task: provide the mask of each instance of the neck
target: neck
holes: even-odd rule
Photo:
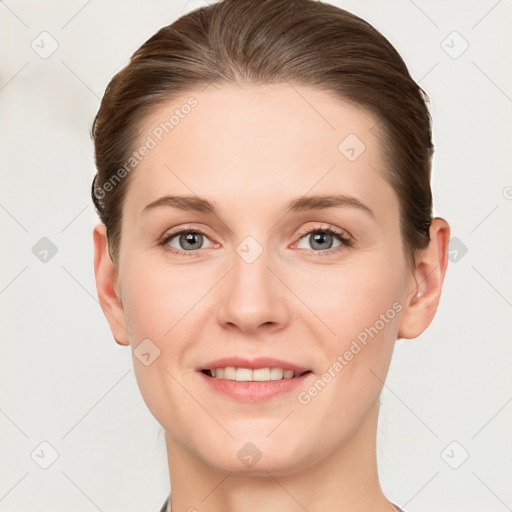
[[[274,473],[266,470],[265,474],[251,475],[215,468],[198,458],[166,433],[166,441],[173,510],[209,512],[255,512],[263,510],[286,512],[297,512],[303,510],[310,512],[346,512],[356,510],[363,512],[391,512],[396,510],[383,494],[378,479],[376,455],[376,435],[378,416],[378,403],[377,401],[356,432],[349,441],[335,450],[327,457],[310,466],[295,471]]]

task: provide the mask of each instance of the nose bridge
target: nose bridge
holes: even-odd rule
[[[228,283],[223,291],[218,310],[219,322],[226,324],[235,324],[243,331],[253,331],[263,324],[283,325],[286,321],[287,311],[284,293],[284,287],[268,267],[272,268],[274,259],[269,249],[252,236],[248,236],[236,246],[232,259],[232,269],[228,276]]]

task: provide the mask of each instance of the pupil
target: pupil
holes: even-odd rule
[[[187,244],[189,244],[193,246],[195,244],[199,246],[200,247],[191,247],[191,249],[195,249],[200,248],[202,239],[202,235],[198,233],[184,233],[186,234],[182,234],[180,242],[182,245]],[[195,241],[198,236],[199,238],[199,242]]]
[[[328,233],[317,233],[311,236],[313,236],[313,243],[311,244],[314,249],[316,244],[321,246],[315,248],[324,249],[329,249],[332,245],[332,240],[331,238],[331,242],[327,247],[323,246],[322,248],[321,244],[326,242],[325,241],[325,237],[331,237],[333,236]]]

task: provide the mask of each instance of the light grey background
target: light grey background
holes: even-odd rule
[[[51,511],[158,511],[170,489],[163,433],[143,402],[134,377],[130,352],[115,343],[97,301],[93,271],[92,229],[97,221],[88,193],[95,168],[89,130],[109,78],[125,64],[132,52],[158,29],[202,2],[164,1],[18,1],[0,2],[1,61],[0,65],[1,155],[0,219],[2,243],[0,281],[0,512]],[[512,112],[510,1],[347,0],[331,2],[366,18],[388,37],[403,56],[413,76],[431,96],[436,150],[433,171],[434,212],[448,220],[452,228],[451,259],[438,312],[432,326],[417,339],[399,341],[383,393],[378,449],[381,480],[387,496],[410,512],[500,512],[512,509],[512,386],[510,380],[512,291],[510,265],[512,258],[511,228],[512,184],[510,147]],[[44,253],[38,243],[45,236],[58,248],[56,254]]]

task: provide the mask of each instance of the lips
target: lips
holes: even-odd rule
[[[251,381],[242,381],[211,377],[207,373],[207,369],[198,369],[197,373],[201,382],[205,384],[209,390],[219,395],[242,402],[259,402],[272,399],[278,396],[289,397],[288,400],[294,400],[296,395],[290,393],[299,388],[305,388],[315,377],[311,371],[306,371],[298,376],[291,378],[284,378],[277,380]],[[249,361],[250,364],[258,366],[252,370],[258,370],[259,364],[278,364],[290,368],[304,369],[302,367],[280,360],[264,358],[261,363],[256,360]],[[214,361],[207,364],[248,364],[248,360],[232,359],[226,359]]]
[[[299,375],[309,371],[310,369],[285,360],[267,357],[259,357],[252,359],[237,357],[227,357],[214,360],[206,363],[196,370],[203,372],[206,370],[229,367],[256,369],[263,368],[280,368],[284,370],[292,370],[294,373]]]

